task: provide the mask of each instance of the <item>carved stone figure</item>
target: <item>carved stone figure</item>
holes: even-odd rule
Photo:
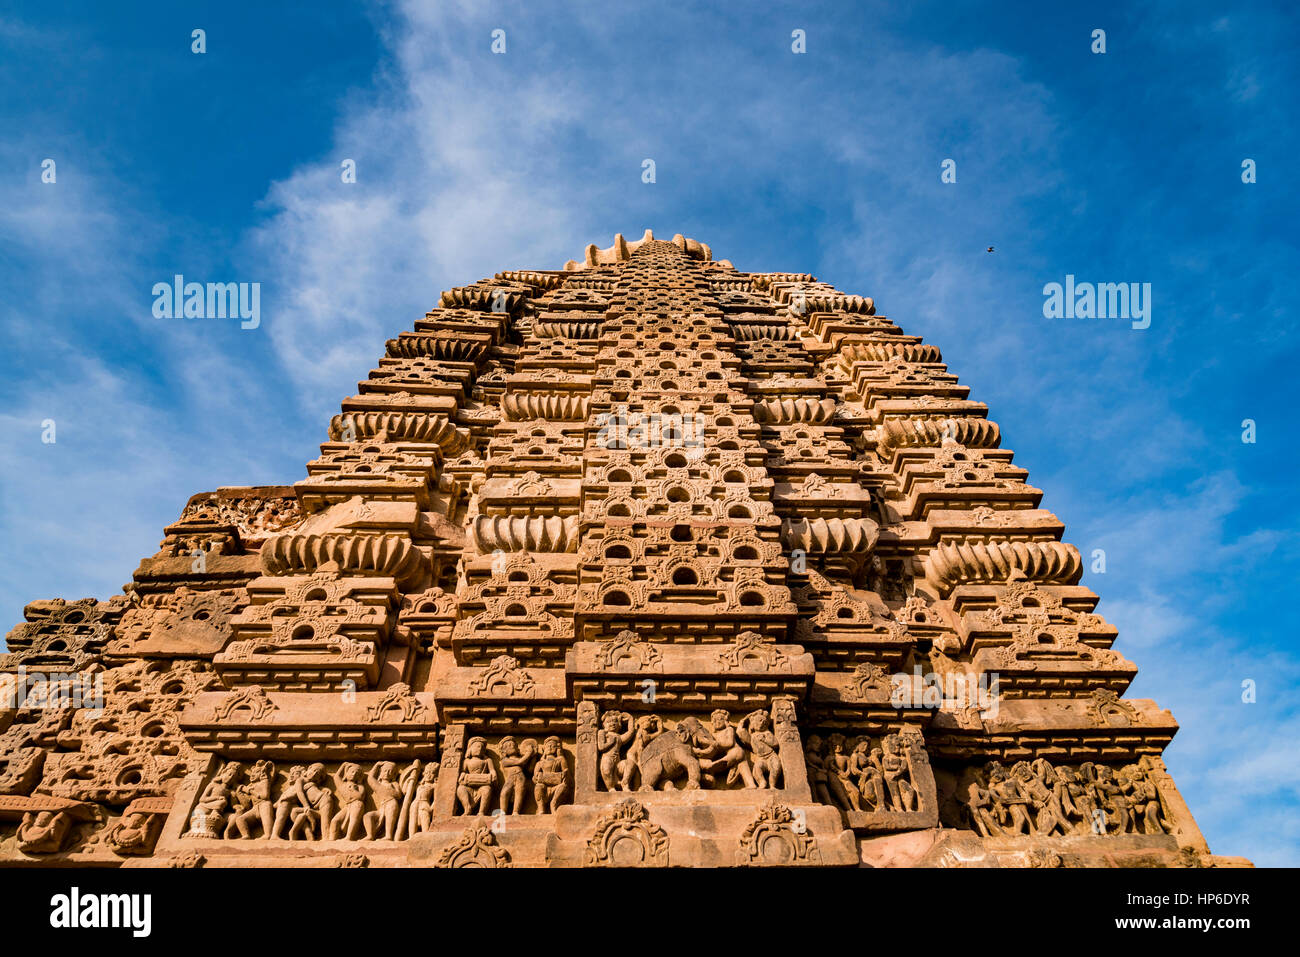
[[[699,719],[692,716],[680,720],[672,730],[662,732],[649,740],[637,756],[636,766],[640,776],[640,790],[647,791],[674,786],[673,782],[682,776],[686,776],[685,788],[689,790],[699,789],[701,770],[697,749],[709,751],[713,746],[712,735]]]
[[[632,716],[624,712],[608,711],[601,718],[601,727],[596,736],[596,747],[599,757],[598,769],[600,779],[607,791],[613,792],[619,788],[619,770],[621,749],[629,743],[636,731]]]
[[[908,812],[915,811],[917,803],[916,791],[910,780],[910,768],[904,752],[904,746],[900,735],[892,734],[886,736],[883,741],[882,770],[892,809]]]
[[[72,816],[64,812],[44,810],[37,812],[30,812],[24,815],[17,831],[18,849],[28,854],[49,854],[61,850],[73,822]]]
[[[757,787],[777,789],[782,786],[783,772],[776,735],[770,728],[770,719],[766,711],[756,710],[742,719],[737,729],[737,737],[750,750],[753,776]]]
[[[555,736],[549,736],[543,741],[541,753],[533,775],[535,799],[538,813],[554,813],[561,801],[567,796],[569,789],[569,778],[567,765],[564,758],[560,739]]]
[[[356,840],[362,832],[366,801],[366,786],[363,779],[361,766],[353,762],[345,762],[333,775],[335,786],[334,792],[338,803],[338,809],[328,823],[327,839]]]
[[[214,837],[220,834],[226,810],[231,801],[236,782],[242,773],[242,766],[237,762],[231,762],[219,770],[212,780],[206,786],[191,817],[190,836],[201,837]]]
[[[434,798],[439,770],[438,764],[430,763],[424,767],[411,805],[409,831],[412,835],[430,830],[432,823]]]
[[[708,750],[710,759],[703,766],[704,771],[715,778],[722,777],[727,785],[732,785],[738,780],[747,788],[757,788],[747,753],[730,721],[729,713],[723,709],[716,709],[711,716],[711,735],[714,743]]]
[[[372,840],[382,835],[383,840],[392,840],[396,837],[402,799],[413,784],[416,769],[414,764],[403,773],[402,780],[398,780],[396,765],[390,761],[376,763],[366,777],[376,809],[363,814],[363,824],[366,838]]]
[[[845,753],[846,742],[844,735],[836,733],[829,736],[829,751],[826,757],[825,767],[831,792],[838,805],[848,810],[861,810],[861,796],[854,779],[849,755]]]
[[[272,835],[273,819],[272,792],[274,771],[271,762],[263,760],[254,763],[248,770],[246,783],[236,788],[233,796],[236,806],[229,816],[223,835],[230,838],[232,831],[237,831],[242,838],[252,837],[253,823],[260,825],[263,836]]]
[[[883,767],[883,751],[879,748],[872,748],[869,738],[863,737],[856,740],[849,762],[849,770],[855,781],[856,787],[862,801],[869,810],[887,810],[886,789]]]
[[[968,783],[964,801],[970,823],[983,836],[1020,835],[1044,838],[1073,835],[1167,834],[1171,829],[1157,785],[1142,763],[1118,767],[1087,761],[1077,766],[1057,765],[1041,758],[1016,763],[1009,772],[995,761],[985,771],[986,786],[978,778]]]
[[[525,739],[521,747],[513,737],[508,736],[501,739],[498,745],[503,778],[500,796],[500,805],[503,812],[509,814],[522,814],[527,791],[527,780],[529,767],[537,757],[537,747],[534,739]]]
[[[460,814],[472,814],[485,815],[489,814],[498,778],[495,766],[486,752],[486,739],[475,736],[468,741],[462,762],[456,794]]]

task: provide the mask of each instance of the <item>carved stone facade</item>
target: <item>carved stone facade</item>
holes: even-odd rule
[[[695,240],[656,241],[648,232],[555,270],[510,271],[443,293],[438,307],[397,338],[334,419],[306,478],[292,487],[226,488],[193,497],[117,599],[32,602],[0,660],[0,863],[105,866],[787,866],[1233,863],[1211,855],[1159,757],[1178,726],[1152,702],[1121,697],[1136,673],[1080,580],[1081,559],[978,403],[929,346],[876,313],[872,300],[840,292],[804,273],[742,273]]]

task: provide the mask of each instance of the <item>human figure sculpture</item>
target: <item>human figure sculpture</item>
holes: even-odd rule
[[[490,813],[492,800],[498,777],[494,764],[485,752],[486,742],[483,737],[475,736],[468,740],[457,784],[457,798],[461,814],[467,815],[471,814],[486,815]]]
[[[540,756],[533,774],[534,794],[538,813],[554,813],[560,802],[567,795],[569,784],[567,767],[562,751],[560,738],[549,735],[543,742]]]
[[[861,796],[854,782],[849,757],[845,752],[846,737],[836,732],[828,738],[829,748],[824,764],[829,788],[838,805],[845,810],[861,811]]]
[[[1125,792],[1125,788],[1122,782],[1118,780],[1112,768],[1106,765],[1097,765],[1097,788],[1101,796],[1101,802],[1107,812],[1107,826],[1113,825],[1113,832],[1119,834],[1127,833],[1130,829],[1132,821],[1131,808],[1131,800]]]
[[[804,751],[807,776],[814,800],[822,804],[836,805],[829,787],[828,776],[822,754],[822,740],[819,735],[813,734],[808,737],[804,744]]]
[[[1033,826],[1026,809],[1028,801],[1015,780],[999,763],[993,762],[990,768],[988,790],[993,801],[995,818],[1001,828],[1013,834],[1033,834]]]
[[[435,761],[425,766],[415,791],[410,811],[409,830],[410,834],[422,833],[432,828],[433,809],[439,766]]]
[[[763,789],[778,789],[782,786],[783,774],[776,735],[770,728],[770,718],[766,711],[756,710],[742,719],[737,728],[737,736],[751,751],[752,769],[756,787]]]
[[[905,747],[901,736],[897,734],[889,734],[883,740],[882,770],[892,809],[911,813],[917,810],[917,792],[910,779],[910,764],[905,753]]]
[[[1046,773],[1040,767],[1036,775],[1034,766],[1022,761],[1014,766],[1012,773],[1029,803],[1035,812],[1034,825],[1034,832],[1041,836],[1050,836],[1058,830],[1065,834],[1064,814],[1052,790],[1040,774]]]
[[[205,788],[191,816],[191,826],[189,834],[193,836],[217,836],[228,805],[234,785],[242,771],[240,762],[231,762],[221,768]]]
[[[1169,830],[1164,820],[1162,804],[1158,788],[1145,767],[1140,763],[1132,768],[1134,812],[1141,819],[1144,833],[1151,834],[1164,834]]]
[[[345,762],[333,776],[336,786],[339,808],[328,824],[328,839],[357,840],[363,827],[363,817],[365,809],[366,786],[362,779],[362,772],[360,766],[352,762]]]
[[[993,809],[993,802],[991,793],[980,785],[978,781],[973,781],[968,785],[966,805],[975,829],[982,837],[991,837],[1001,833],[1000,829],[994,818]]]
[[[619,785],[623,791],[633,791],[633,782],[639,769],[641,754],[648,745],[662,730],[658,717],[654,715],[643,715],[636,719],[634,735],[624,760],[619,763],[620,777]]]
[[[527,791],[527,773],[530,765],[537,755],[535,739],[525,739],[522,749],[513,737],[507,736],[500,740],[498,747],[502,769],[503,779],[500,796],[500,808],[504,814],[522,814]]]
[[[325,767],[319,763],[314,763],[306,769],[302,779],[303,790],[308,801],[307,810],[297,809],[294,814],[295,823],[291,830],[291,836],[300,829],[309,838],[318,834],[321,840],[326,839],[328,826],[331,819],[336,797],[322,782],[326,775]]]
[[[730,722],[730,716],[726,710],[718,709],[711,713],[711,729],[714,745],[708,749],[708,754],[703,756],[713,758],[702,765],[704,772],[716,778],[722,777],[728,786],[734,785],[737,780],[741,781],[744,788],[753,789],[757,787],[750,765],[748,755]],[[720,756],[712,757],[720,752]]]
[[[601,726],[596,735],[596,746],[599,757],[598,764],[600,779],[606,790],[612,792],[618,789],[618,772],[621,749],[628,744],[636,732],[631,715],[625,712],[607,711],[601,717]]]
[[[148,813],[137,811],[125,813],[116,826],[108,831],[104,838],[106,845],[119,854],[146,853],[151,843],[154,830],[154,818]]]
[[[1077,768],[1063,766],[1060,771],[1066,781],[1066,788],[1070,793],[1070,804],[1074,806],[1075,817],[1079,819],[1074,826],[1075,833],[1091,833],[1098,823],[1097,814],[1100,808],[1097,804],[1096,779],[1093,770],[1092,762],[1085,762]]]
[[[300,764],[289,767],[286,782],[274,806],[274,818],[272,828],[267,837],[282,838],[284,826],[292,820],[291,813],[295,808],[304,809],[310,808],[302,783],[304,769]]]
[[[271,837],[273,820],[272,790],[274,771],[271,761],[259,760],[252,765],[248,771],[246,784],[235,789],[233,796],[238,805],[231,813],[223,834],[225,838],[231,837],[232,831],[237,831],[241,838],[247,839],[253,837],[251,825],[254,821],[260,824],[263,837]]]
[[[17,831],[18,846],[21,851],[34,854],[53,853],[60,850],[72,822],[71,815],[55,811],[30,812],[24,814]]]
[[[402,796],[414,770],[414,765],[407,768],[399,782],[395,764],[390,761],[382,761],[373,766],[366,779],[371,791],[376,810],[363,813],[363,823],[366,839],[374,840],[382,828],[382,839],[391,841],[395,838]]]
[[[888,809],[881,757],[883,753],[880,748],[872,748],[868,738],[862,737],[857,740],[849,759],[850,772],[855,776],[857,790],[866,809],[879,811]]]

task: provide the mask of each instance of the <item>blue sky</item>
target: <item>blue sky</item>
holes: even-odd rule
[[[438,291],[513,267],[555,268],[617,232],[697,237],[743,270],[802,270],[875,302],[906,331],[932,341],[1001,426],[1004,438],[1084,555],[1105,549],[1106,573],[1084,575],[1141,672],[1129,695],[1154,698],[1183,724],[1166,758],[1214,850],[1269,864],[1300,864],[1299,654],[1295,646],[1297,426],[1284,397],[1297,365],[1296,43],[1300,16],[1292,5],[1171,3],[1122,6],[906,4],[81,3],[19,2],[0,13],[0,537],[4,552],[0,605],[7,628],[32,598],[113,594],[193,493],[223,485],[293,483],[324,437],[326,421],[394,336],[435,303]],[[193,280],[262,282],[262,326],[243,331],[235,321],[155,319],[150,288],[179,271]],[[1116,320],[1044,319],[1042,286],[1069,273],[1084,281],[1152,283],[1152,326],[1143,331]],[[1258,183],[1241,183],[1244,158],[1256,160]],[[1093,29],[1106,30],[1106,54],[1090,52]],[[191,53],[193,29],[206,30],[207,53]],[[506,53],[491,53],[491,31],[506,30]],[[957,162],[957,183],[939,181],[946,158]],[[41,182],[43,159],[56,160],[57,182]],[[807,53],[792,53],[792,30],[806,31]],[[356,161],[357,183],[341,182],[343,160]],[[656,183],[641,182],[643,159],[655,159]],[[55,420],[57,442],[41,443],[43,420]],[[1256,443],[1241,442],[1245,418],[1257,422]],[[1242,702],[1242,681],[1256,682],[1255,703]]]

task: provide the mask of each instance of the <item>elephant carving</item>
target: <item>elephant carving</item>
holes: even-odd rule
[[[700,788],[701,768],[699,755],[711,753],[714,747],[713,735],[699,719],[693,716],[680,720],[673,729],[663,730],[657,717],[647,716],[638,723],[639,749],[635,745],[624,762],[622,781],[624,790],[631,790],[632,771],[639,770],[641,782],[639,790],[646,791],[671,789],[674,781],[684,774],[687,779],[685,787],[689,790]]]

